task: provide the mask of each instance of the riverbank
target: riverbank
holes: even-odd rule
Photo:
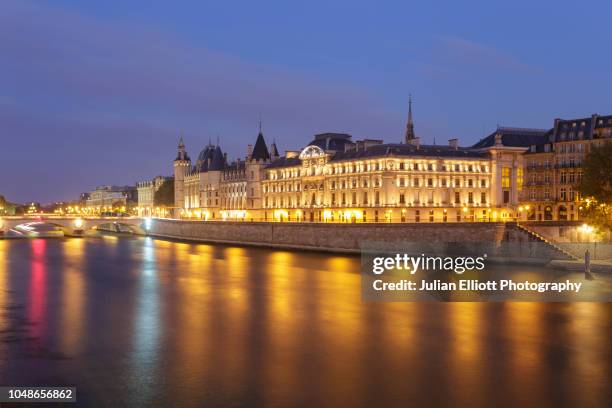
[[[507,251],[489,255],[506,259],[510,263],[534,263],[545,264],[552,259],[568,259],[567,256],[548,244],[542,243],[533,244],[532,237],[514,223],[484,223],[462,222],[445,224],[441,223],[355,223],[351,224],[292,222],[275,223],[219,221],[209,222],[160,219],[154,219],[148,231],[148,235],[158,238],[183,241],[297,250],[339,253],[361,253],[364,249],[363,245],[374,243],[387,249],[405,243],[431,245],[440,244],[440,248],[449,243],[459,243],[476,246],[480,244],[497,247],[504,243]]]
[[[366,223],[346,224],[290,222],[280,223],[216,221],[212,222],[154,219],[147,234],[157,237],[201,242],[289,249],[300,249],[333,252],[360,252],[362,242],[383,242],[416,241],[432,243],[457,242],[501,242],[508,231],[506,223],[466,223],[436,224],[416,223],[388,224]]]

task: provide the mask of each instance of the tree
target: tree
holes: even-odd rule
[[[154,194],[154,205],[159,206],[174,207],[174,178],[168,178],[164,182]]]
[[[610,206],[612,203],[612,142],[608,141],[602,145],[593,147],[583,163],[584,173],[581,182],[578,188],[581,195],[585,198],[585,202],[581,208],[583,217],[591,223],[597,226],[612,229],[612,210]]]

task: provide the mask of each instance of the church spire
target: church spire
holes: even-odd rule
[[[415,139],[414,127],[412,111],[412,99],[410,94],[409,96],[409,104],[408,121],[406,126],[405,137],[405,141],[406,143],[410,143],[410,141]]]

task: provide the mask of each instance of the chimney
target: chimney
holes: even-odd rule
[[[408,140],[409,143],[414,146],[418,149],[420,146],[420,137],[415,137],[413,138]]]
[[[249,159],[251,158],[253,151],[253,145],[249,144],[247,148],[247,155]]]
[[[449,146],[456,150],[458,149],[458,140],[457,138],[453,138],[448,140]]]
[[[498,131],[495,135],[495,146],[501,146],[503,145],[502,140],[502,134],[499,132]]]

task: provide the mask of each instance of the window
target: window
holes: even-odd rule
[[[368,204],[368,193],[366,192],[364,192],[363,197],[363,204]]]
[[[430,178],[428,180],[428,187],[433,187],[433,180],[434,179]]]
[[[510,173],[511,169],[508,167],[503,167],[502,170],[502,188],[510,188]]]
[[[375,194],[375,203],[376,205],[380,204],[380,195],[379,191],[376,191]]]
[[[429,222],[433,222],[434,220],[434,210],[430,210],[429,213]]]
[[[486,181],[485,179],[481,179],[481,180],[480,184],[481,188],[485,188],[486,186]]]
[[[456,187],[460,187],[461,184],[460,179],[454,179],[454,186]]]
[[[486,204],[486,194],[485,192],[481,192],[481,198],[480,202],[483,204]]]
[[[468,194],[468,203],[473,204],[473,194],[474,193],[470,192]]]
[[[399,195],[399,203],[401,204],[405,204],[405,193],[404,195],[403,193]]]
[[[455,204],[460,204],[460,194],[459,192],[455,192],[455,198],[454,200]]]

